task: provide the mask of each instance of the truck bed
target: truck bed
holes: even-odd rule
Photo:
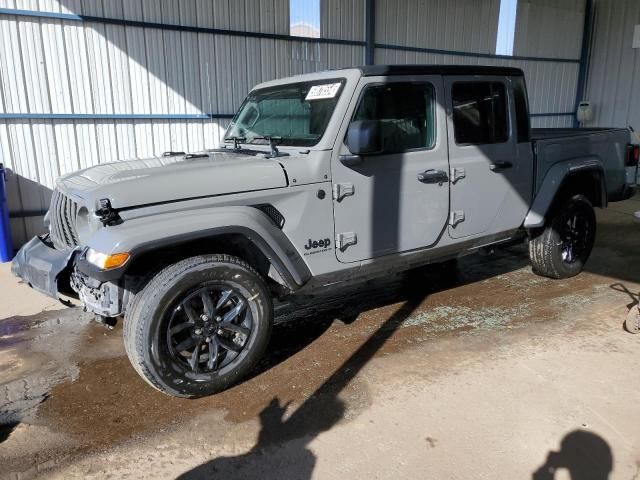
[[[625,158],[626,146],[629,141],[629,130],[621,128],[560,128],[554,129],[532,129],[532,142],[536,153],[535,162],[535,195],[548,174],[562,176],[561,171],[589,162],[598,165],[604,173],[607,193],[610,201],[614,201],[623,195],[626,180]]]
[[[533,141],[570,137],[589,135],[595,133],[613,130],[619,130],[614,128],[533,128],[531,131],[531,136]]]

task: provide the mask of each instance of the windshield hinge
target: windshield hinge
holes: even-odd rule
[[[104,227],[111,226],[121,224],[122,220],[118,213],[112,206],[109,199],[99,199],[99,208],[95,212],[96,217],[100,220]]]
[[[282,156],[289,156],[289,154],[284,152],[280,152],[277,147],[282,141],[282,137],[278,136],[265,135],[260,137],[254,137],[253,140],[257,139],[268,140],[270,148],[270,152],[264,156],[266,158],[276,158]]]

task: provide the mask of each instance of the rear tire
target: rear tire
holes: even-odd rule
[[[161,392],[174,396],[194,398],[214,394],[236,383],[250,372],[263,356],[269,340],[273,319],[273,309],[270,293],[263,279],[251,266],[238,258],[227,255],[203,255],[186,259],[167,267],[157,275],[136,295],[124,320],[124,333],[125,349],[134,368],[148,383]]]
[[[534,272],[543,276],[556,279],[562,279],[574,276],[582,271],[591,252],[595,241],[596,221],[594,209],[588,199],[582,195],[575,195],[564,202],[559,208],[555,210],[544,229],[529,242],[529,253]]]

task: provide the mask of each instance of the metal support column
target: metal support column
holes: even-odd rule
[[[366,24],[365,35],[366,35],[365,42],[365,61],[366,65],[371,65],[375,64],[375,0],[366,0],[365,11],[365,20]]]
[[[578,106],[581,101],[584,100],[589,64],[591,38],[593,19],[593,0],[586,0],[583,33],[579,71],[578,75],[574,113],[577,112]],[[574,127],[578,127],[579,125],[576,117],[574,117]]]

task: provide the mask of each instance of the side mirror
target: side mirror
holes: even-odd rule
[[[358,156],[364,156],[378,154],[382,153],[383,151],[379,122],[374,120],[363,120],[361,121],[352,121],[348,128],[346,138],[346,145],[352,154]]]

